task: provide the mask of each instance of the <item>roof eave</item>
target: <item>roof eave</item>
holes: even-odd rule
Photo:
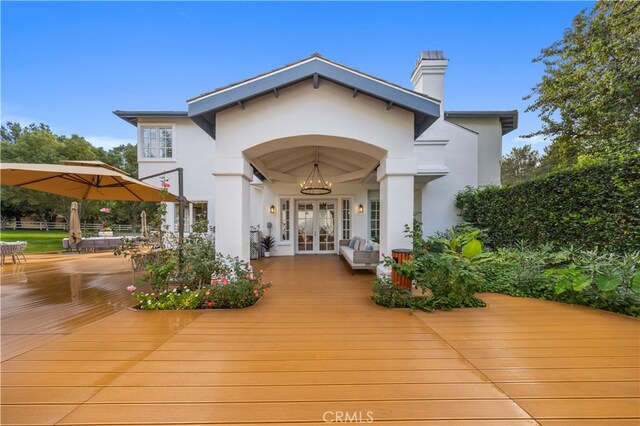
[[[501,125],[502,135],[505,135],[518,127],[518,110],[506,110],[504,111],[445,111],[445,118],[499,118]]]
[[[140,118],[188,118],[188,111],[132,111],[114,110],[113,114],[133,125],[136,127]]]

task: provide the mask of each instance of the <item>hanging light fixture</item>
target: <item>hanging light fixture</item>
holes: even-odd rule
[[[323,177],[320,172],[319,167],[319,146],[316,151],[316,157],[314,165],[309,175],[305,181],[300,184],[301,188],[300,193],[308,195],[324,195],[332,193],[331,185],[332,186],[331,182],[327,182]]]

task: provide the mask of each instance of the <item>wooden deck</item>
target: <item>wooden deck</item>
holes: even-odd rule
[[[11,353],[2,364],[2,424],[276,424],[299,425],[326,424],[324,420],[373,420],[375,424],[548,425],[638,425],[640,421],[640,323],[634,319],[580,307],[497,295],[482,295],[489,307],[430,314],[380,308],[369,301],[371,274],[351,272],[337,256],[300,256],[289,258],[273,258],[260,264],[275,287],[253,308],[230,311],[138,312],[124,309],[110,315],[100,308],[90,324],[76,316],[76,326],[50,328],[40,344],[10,345]],[[28,312],[37,302],[12,307],[5,301],[31,283],[3,284],[2,337],[21,326],[14,315],[21,309]],[[118,287],[111,290],[119,299],[124,273],[110,275]],[[37,335],[39,319],[25,317],[29,325],[24,331]],[[68,304],[50,306],[51,313],[63,308],[74,315]],[[5,327],[5,310],[10,313]],[[127,304],[119,301],[116,310]],[[49,321],[43,313],[41,323]]]

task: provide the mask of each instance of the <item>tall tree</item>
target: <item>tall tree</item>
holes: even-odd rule
[[[78,135],[62,136],[54,134],[46,124],[34,124],[24,127],[17,123],[8,122],[1,127],[1,153],[3,162],[36,163],[50,163],[55,164],[65,160],[99,160],[119,168],[136,178],[138,171],[136,146],[132,144],[118,146],[108,151],[93,146],[84,138]],[[25,216],[34,216],[43,221],[55,220],[55,216],[62,216],[68,219],[71,199],[47,193],[12,187],[3,187],[0,199],[0,212],[3,223],[10,219],[18,219]],[[87,201],[82,202],[81,216],[83,221],[97,220],[99,216],[99,208],[104,207],[111,207],[110,223],[124,223],[137,224],[141,211],[146,210],[148,215],[153,215],[158,207],[157,203],[147,203],[116,201]]]
[[[545,69],[542,79],[524,99],[534,99],[526,111],[536,111],[542,121],[542,129],[525,136],[544,135],[553,141],[546,151],[552,162],[564,167],[573,164],[582,156],[597,158],[613,155],[632,155],[640,152],[640,3],[631,1],[605,1],[599,0],[590,12],[582,11],[573,20],[573,25],[565,31],[562,39],[541,51],[541,55],[532,61],[544,63]]]
[[[515,184],[532,178],[540,174],[541,158],[540,154],[536,151],[532,149],[531,145],[527,144],[520,148],[514,147],[509,154],[504,156],[501,163],[501,181],[503,185]]]

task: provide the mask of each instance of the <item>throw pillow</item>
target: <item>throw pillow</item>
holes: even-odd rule
[[[355,245],[357,240],[354,238],[352,239],[351,239],[349,243],[349,247],[353,249],[355,248]]]
[[[367,244],[365,248],[366,251],[373,251],[373,245],[369,244]]]

